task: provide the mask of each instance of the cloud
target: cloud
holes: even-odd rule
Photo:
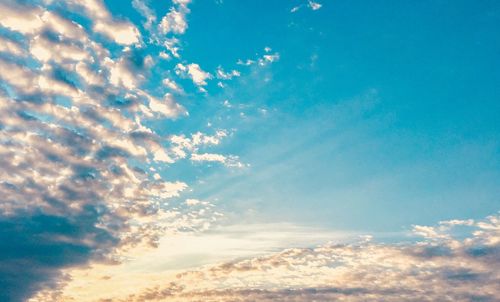
[[[184,65],[180,63],[179,62],[176,66],[176,74],[182,77],[187,78],[191,78],[191,79],[195,85],[199,86],[203,86],[207,85],[206,79],[207,80],[212,78],[212,75],[210,73],[203,71],[199,65],[195,63]]]
[[[233,70],[229,72],[225,72],[221,66],[219,66],[216,71],[216,75],[217,79],[225,80],[229,80],[233,78],[234,77],[238,77],[241,75],[239,71],[235,70]]]
[[[103,267],[98,270],[86,270],[78,272],[78,276],[92,275],[87,288],[83,289],[76,283],[69,286],[56,301],[70,300],[77,295],[84,301],[181,301],[318,301],[496,301],[500,295],[498,286],[500,262],[500,216],[494,215],[470,224],[465,225],[441,223],[435,226],[426,226],[441,234],[438,240],[416,237],[409,241],[389,244],[376,242],[369,236],[355,240],[345,241],[349,237],[325,233],[318,230],[282,225],[244,225],[223,228],[200,237],[191,235],[171,238],[155,252],[165,256],[164,260],[193,266],[200,259],[195,257],[200,249],[218,256],[222,261],[217,264],[207,265],[199,264],[190,269],[161,271],[154,269],[146,275],[126,273],[127,279],[122,279],[119,272],[105,281],[99,278],[110,269]],[[282,246],[280,240],[297,245],[305,244],[312,247],[289,248],[276,252],[258,255],[258,251],[269,251],[270,247]],[[143,258],[156,260],[136,263],[135,266],[156,268],[160,257],[150,254]],[[314,239],[327,240],[325,236],[337,241],[316,246]],[[107,288],[117,289],[107,293],[95,289],[104,282]],[[191,202],[185,206],[197,208],[205,202]],[[220,254],[228,253],[233,260],[227,261]],[[242,251],[250,252],[250,256],[241,259]],[[338,243],[342,237],[345,243]],[[189,256],[183,259],[180,255]]]
[[[251,66],[249,65],[257,64],[260,66],[264,66],[271,63],[278,61],[281,55],[277,52],[270,54],[271,48],[267,47],[264,49],[265,53],[265,54],[260,57],[256,59],[247,59],[246,61],[239,59],[237,62],[238,65]]]
[[[40,213],[27,214],[20,213],[13,217],[0,217],[0,288],[0,301],[24,301],[33,293],[45,287],[52,286],[55,279],[62,277],[57,269],[62,267],[86,264],[91,256],[98,257],[109,250],[115,243],[116,239],[104,230],[96,226],[99,218],[98,209],[88,206],[85,210],[72,217],[67,217],[56,215],[48,215]],[[22,266],[22,273],[20,273],[20,266]]]
[[[178,93],[182,93],[183,91],[181,87],[175,82],[172,80],[168,78],[165,78],[162,82],[163,84],[174,92]]]
[[[153,25],[153,23],[155,23],[157,19],[155,12],[150,8],[149,8],[143,0],[134,0],[132,1],[132,5],[146,20],[145,24],[144,22],[144,27],[149,30],[151,30]]]
[[[311,0],[310,0],[307,2],[307,8],[308,8],[314,11],[319,10],[322,6],[323,5],[319,3]],[[300,5],[294,6],[290,11],[291,13],[295,13],[301,9],[302,7],[306,5],[306,4],[302,4]]]
[[[186,113],[185,112],[184,108],[174,101],[172,94],[168,93],[164,95],[163,100],[159,100],[151,96],[148,97],[150,101],[149,106],[154,112],[160,113],[167,117],[175,117],[182,113]]]
[[[242,164],[237,156],[226,156],[221,154],[207,153],[200,153],[202,154],[193,153],[191,156],[191,160],[195,162],[217,162],[229,167],[240,167],[238,168],[244,167],[244,164]]]
[[[166,179],[154,168],[159,165],[172,164],[181,159],[173,150],[196,150],[200,146],[213,144],[224,135],[211,138],[200,133],[189,138],[189,147],[180,147],[170,140],[170,135],[159,134],[146,122],[158,119],[174,119],[188,114],[169,91],[173,87],[154,86],[152,73],[169,74],[154,65],[158,58],[144,52],[149,42],[157,45],[157,41],[143,41],[137,28],[129,21],[115,18],[100,0],[67,1],[44,1],[33,4],[29,1],[10,1],[0,3],[0,146],[0,193],[3,197],[0,203],[0,301],[24,301],[44,289],[61,287],[67,280],[62,270],[98,263],[118,263],[127,257],[129,251],[154,247],[165,233],[183,231],[199,232],[210,226],[215,215],[211,209],[200,213],[185,208],[171,209],[168,202],[188,189],[188,185],[180,179]],[[174,1],[179,8],[185,7],[188,1]],[[66,19],[75,14],[82,17],[75,20]],[[135,5],[150,13],[136,1]]]
[[[172,8],[169,13],[168,13],[163,17],[161,22],[159,26],[162,33],[166,34],[170,32],[172,32],[178,34],[182,34],[186,31],[187,27],[187,23],[185,19],[185,14],[173,8]]]
[[[186,7],[191,1],[186,0],[182,1],[173,1],[176,6],[172,7],[168,13],[163,17],[159,25],[160,33],[167,34],[171,32],[177,34],[183,34],[186,30],[188,26],[186,19],[186,15],[191,11]]]
[[[441,235],[438,240],[424,238],[413,241],[389,244],[379,243],[369,240],[354,241],[350,243],[329,243],[309,248],[289,248],[278,252],[206,266],[173,274],[157,275],[149,287],[134,292],[105,296],[111,301],[331,301],[475,301],[496,301],[500,296],[499,282],[500,256],[500,216],[495,215],[471,224],[466,224],[467,229],[456,235],[456,228],[465,225],[443,224],[427,227],[436,229]],[[278,229],[269,225],[266,232],[257,234],[269,234],[269,229]],[[262,242],[263,238],[253,241],[254,245]],[[72,297],[69,290],[66,298]],[[222,243],[213,237],[212,241]],[[236,235],[229,238],[242,238]]]
[[[311,0],[309,0],[308,3],[308,7],[313,10],[319,10],[322,6],[323,5],[317,2],[315,2]]]
[[[127,21],[115,20],[108,11],[101,0],[72,0],[67,3],[76,8],[83,8],[84,11],[93,22],[93,30],[98,33],[102,34],[116,43],[124,45],[131,45],[139,42],[141,38],[139,30],[131,23]]]
[[[209,135],[199,132],[192,134],[190,138],[183,135],[172,135],[170,138],[171,144],[170,153],[177,159],[182,159],[188,157],[193,162],[214,162],[222,164],[228,167],[236,167],[241,168],[246,165],[240,162],[238,156],[232,155],[227,155],[212,153],[201,152],[201,150],[206,149],[207,147],[219,145],[223,139],[229,135],[227,131],[223,130],[217,130],[214,135]]]

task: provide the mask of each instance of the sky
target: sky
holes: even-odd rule
[[[0,301],[18,302],[77,301],[470,301],[499,301],[500,293],[500,161],[500,2],[485,1],[199,0],[0,0],[0,275]]]

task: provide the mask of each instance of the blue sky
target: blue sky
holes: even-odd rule
[[[264,46],[280,53],[280,60],[269,67],[250,70],[221,91],[216,88],[213,95],[194,104],[190,113],[195,121],[185,120],[186,127],[203,127],[208,120],[216,127],[235,128],[237,132],[223,147],[241,156],[252,167],[236,175],[211,168],[204,172],[212,175],[208,185],[194,191],[204,198],[215,198],[228,207],[239,206],[238,211],[255,208],[259,215],[250,219],[276,220],[295,220],[332,227],[388,230],[417,223],[431,223],[441,219],[483,217],[498,208],[498,85],[500,74],[497,61],[500,39],[495,33],[499,22],[494,2],[472,5],[468,2],[450,4],[446,2],[430,3],[400,2],[389,5],[339,1],[315,11],[305,9],[290,13],[295,3],[260,3],[244,4],[228,1],[221,4],[208,1],[194,3],[189,28],[184,37],[188,44],[184,53],[185,60],[199,62],[207,69],[214,69],[219,65],[237,69],[236,61],[262,54]],[[233,108],[220,108],[225,99],[233,104]],[[206,109],[219,119],[205,117]],[[246,119],[239,116],[242,112],[249,115]],[[204,117],[197,118],[198,109]],[[268,113],[259,115],[259,109]]]
[[[500,4],[496,1],[373,1],[293,0],[289,1],[185,0],[69,0],[12,0],[0,4],[0,186],[0,284],[2,301],[199,301],[300,301],[344,299],[365,301],[368,296],[391,302],[403,299],[470,301],[498,299],[500,223]],[[435,287],[425,283],[430,273],[436,281]],[[19,262],[28,268],[20,275]],[[375,276],[384,286],[372,283]]]

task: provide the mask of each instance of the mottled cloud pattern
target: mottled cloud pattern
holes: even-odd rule
[[[159,58],[143,51],[150,46],[166,50],[167,37],[146,43],[137,27],[128,20],[114,18],[101,0],[74,0],[70,1],[9,1],[0,3],[0,141],[0,301],[23,301],[42,288],[51,287],[60,275],[60,269],[85,264],[92,260],[104,263],[119,263],[125,252],[140,247],[155,246],[158,238],[167,232],[205,229],[215,218],[211,209],[193,212],[188,207],[171,209],[166,201],[189,187],[182,181],[162,178],[155,170],[156,164],[169,164],[187,157],[194,149],[179,147],[173,135],[160,135],[145,125],[148,121],[186,117],[187,111],[177,100],[177,92],[166,86],[152,91],[145,88]],[[188,13],[187,1],[178,1],[159,26],[165,31],[181,33],[186,29],[180,18]],[[219,143],[211,140],[211,135],[199,133],[194,136],[198,148]],[[66,19],[66,15],[77,15],[82,22]],[[135,1],[145,14],[149,12],[142,2]],[[155,16],[148,16],[148,22],[155,22]]]
[[[300,247],[219,263],[173,272],[167,268],[127,266],[133,257],[140,264],[141,257],[179,234],[189,234],[191,239],[210,230],[224,215],[212,202],[180,195],[191,190],[189,182],[162,172],[180,162],[190,167],[217,165],[224,169],[240,169],[248,167],[237,155],[219,153],[216,148],[236,130],[206,128],[184,133],[156,126],[189,117],[187,96],[207,95],[214,83],[222,89],[233,79],[243,77],[240,71],[214,64],[183,59],[180,36],[186,33],[192,4],[190,0],[169,0],[161,16],[145,0],[133,0],[130,4],[142,24],[112,14],[103,0],[13,0],[0,3],[0,301],[294,301],[498,301],[500,293],[500,218],[497,214],[481,220],[448,220],[433,226],[414,226],[409,242],[385,244],[368,239],[348,244],[330,243],[308,248]],[[266,47],[263,54],[251,59],[236,61],[235,65],[260,68],[280,61],[280,53]],[[304,7],[317,12],[323,5],[314,1],[303,2],[291,11]],[[227,99],[222,106],[232,108]]]

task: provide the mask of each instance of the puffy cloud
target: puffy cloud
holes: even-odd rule
[[[180,76],[186,78],[191,78],[194,84],[198,86],[203,86],[207,85],[206,79],[212,79],[212,75],[210,73],[203,71],[199,65],[195,63],[184,65],[180,63],[179,62],[176,66],[176,73]]]
[[[118,21],[113,18],[106,8],[101,0],[70,0],[68,4],[83,8],[86,13],[92,20],[94,25],[93,30],[104,35],[119,44],[128,45],[134,44],[140,42],[140,32],[134,25],[126,21]]]
[[[144,121],[159,118],[175,118],[187,112],[162,85],[153,91],[146,88],[155,58],[144,54],[138,46],[122,47],[138,43],[141,39],[137,28],[128,21],[116,20],[99,0],[43,1],[36,6],[24,1],[0,2],[0,53],[0,167],[0,193],[3,197],[0,203],[0,301],[24,301],[42,289],[60,286],[65,280],[62,270],[93,263],[120,263],[131,250],[153,248],[165,233],[183,230],[204,231],[213,222],[210,209],[200,213],[185,209],[171,209],[168,202],[189,187],[181,180],[166,180],[153,169],[158,164],[170,164],[179,159],[172,150],[176,146],[167,135],[160,135],[144,125]],[[54,7],[88,16],[91,29],[61,15]],[[210,144],[204,136],[194,136],[190,144]],[[101,34],[121,45],[103,43]],[[186,0],[175,5],[186,6]]]
[[[179,34],[183,34],[186,31],[187,27],[187,23],[185,19],[185,14],[173,8],[162,18],[162,20],[159,26],[160,26],[161,32],[165,34],[171,32]]]
[[[34,7],[25,7],[18,5],[8,5],[4,2],[0,4],[0,23],[1,25],[14,31],[17,31],[24,34],[28,34],[33,33],[37,31],[43,26],[43,22],[42,17],[43,12],[41,9]]]
[[[128,45],[138,43],[140,35],[139,31],[133,26],[128,23],[124,22],[114,22],[107,20],[100,20],[95,22],[94,29],[95,31],[103,34],[112,39],[116,42],[120,44]]]
[[[149,102],[150,100],[149,106],[154,112],[158,112],[168,117],[175,117],[182,113],[186,113],[183,107],[174,101],[172,94],[168,93],[164,95],[163,100],[159,100],[149,95]]]
[[[171,32],[177,34],[183,34],[186,30],[188,26],[186,19],[186,15],[190,12],[187,6],[191,1],[186,0],[181,1],[172,1],[177,6],[171,8],[169,12],[163,17],[159,25],[160,33],[167,34]]]

